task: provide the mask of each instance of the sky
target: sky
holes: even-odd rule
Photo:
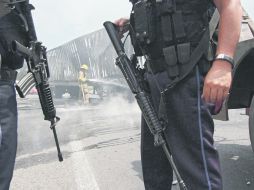
[[[29,0],[36,8],[33,12],[34,21],[37,32],[38,39],[44,43],[48,48],[53,48],[71,40],[86,34],[90,33],[99,29],[103,28],[103,22],[108,21],[113,21],[120,17],[129,16],[131,8],[131,5],[128,0]]]
[[[33,12],[34,21],[37,33],[38,40],[42,41],[44,45],[48,47],[48,49],[54,48],[67,42],[74,39],[97,30],[103,28],[103,21],[113,21],[121,17],[128,17],[130,13],[131,7],[129,0],[29,0],[36,8]],[[254,0],[242,0],[242,4],[252,18],[254,19]]]

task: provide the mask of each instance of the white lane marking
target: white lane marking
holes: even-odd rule
[[[100,190],[94,175],[91,168],[90,168],[85,151],[79,151],[82,150],[83,146],[81,141],[74,141],[76,142],[72,142],[69,144],[72,151],[74,152],[71,157],[73,164],[74,173],[75,177],[75,181],[77,186],[77,190]]]

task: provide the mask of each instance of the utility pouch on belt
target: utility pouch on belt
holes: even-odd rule
[[[162,16],[161,19],[161,29],[164,42],[169,43],[173,41],[173,37],[171,21],[171,16],[169,15],[164,15],[166,16]]]
[[[134,20],[134,26],[137,40],[143,45],[152,43],[154,40],[156,34],[155,33],[155,18],[153,14],[154,10],[154,7],[151,2],[146,2],[148,1],[141,0],[134,4],[133,8]]]
[[[160,0],[162,1],[157,1],[157,10],[159,10],[159,15],[161,19],[161,30],[164,42],[169,43],[173,41],[173,32],[171,17],[172,14],[175,10],[175,2],[174,4],[173,0]]]
[[[175,48],[175,46],[168,46],[170,47],[163,48],[163,53],[165,57],[166,64],[168,65],[168,71],[167,69],[169,77],[177,77],[179,75],[179,71],[177,63],[177,54]]]
[[[190,52],[191,54],[190,47],[190,43],[184,43],[182,44],[178,44],[177,47],[178,60],[179,64],[184,64],[188,63],[188,62],[190,58]]]
[[[172,13],[172,18],[173,22],[175,35],[177,42],[181,42],[181,40],[185,39],[186,35],[184,28],[184,25],[182,13],[181,11],[179,11],[175,12],[173,15]]]

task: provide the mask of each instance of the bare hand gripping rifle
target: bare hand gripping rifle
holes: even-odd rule
[[[144,118],[148,126],[150,131],[154,136],[154,145],[162,147],[166,155],[175,174],[181,190],[187,190],[187,188],[177,169],[169,150],[167,146],[163,132],[165,128],[163,122],[160,121],[156,112],[153,106],[151,98],[149,93],[147,93],[144,87],[144,80],[141,74],[135,66],[136,62],[135,58],[131,60],[129,59],[124,50],[124,46],[119,37],[119,34],[116,26],[111,22],[108,21],[103,24],[115,49],[118,56],[116,60],[116,64],[120,69],[124,76],[131,90],[134,95],[141,110]]]
[[[56,116],[56,110],[53,101],[52,94],[50,89],[48,80],[50,75],[48,64],[46,51],[46,47],[42,45],[42,43],[37,41],[37,38],[31,12],[34,8],[29,2],[28,0],[22,0],[18,1],[13,1],[10,5],[15,13],[19,15],[19,16],[23,22],[27,32],[29,41],[29,47],[25,47],[25,46],[16,41],[12,41],[12,52],[16,53],[25,58],[28,68],[28,72],[26,76],[22,79],[21,79],[17,85],[17,90],[21,98],[24,98],[27,93],[35,86],[38,92],[40,102],[44,116],[44,119],[50,121],[51,124],[50,127],[52,129],[57,149],[59,162],[63,161],[63,157],[60,148],[56,131],[55,127],[58,122],[60,118]]]

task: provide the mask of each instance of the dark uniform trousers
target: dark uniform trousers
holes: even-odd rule
[[[168,120],[168,124],[165,133],[165,137],[170,148],[173,158],[180,173],[187,186],[188,190],[222,190],[222,181],[220,173],[220,167],[218,153],[214,146],[213,134],[214,132],[214,124],[209,111],[209,107],[204,103],[201,96],[203,88],[204,76],[197,65],[191,74],[184,80],[167,93],[164,100],[166,107]],[[143,118],[142,120],[141,143],[141,152],[143,175],[145,187],[146,190],[170,190],[173,177],[173,173],[169,163],[161,147],[154,147],[153,142],[153,138]],[[162,72],[153,76],[152,74],[146,73],[146,77],[149,84],[154,104],[157,110],[160,100],[160,94],[158,88],[158,84],[162,89],[170,82],[166,72]]]
[[[9,188],[10,182],[12,178],[15,161],[16,152],[17,146],[17,109],[16,94],[14,86],[14,82],[4,81],[0,79],[0,190],[8,190]]]

